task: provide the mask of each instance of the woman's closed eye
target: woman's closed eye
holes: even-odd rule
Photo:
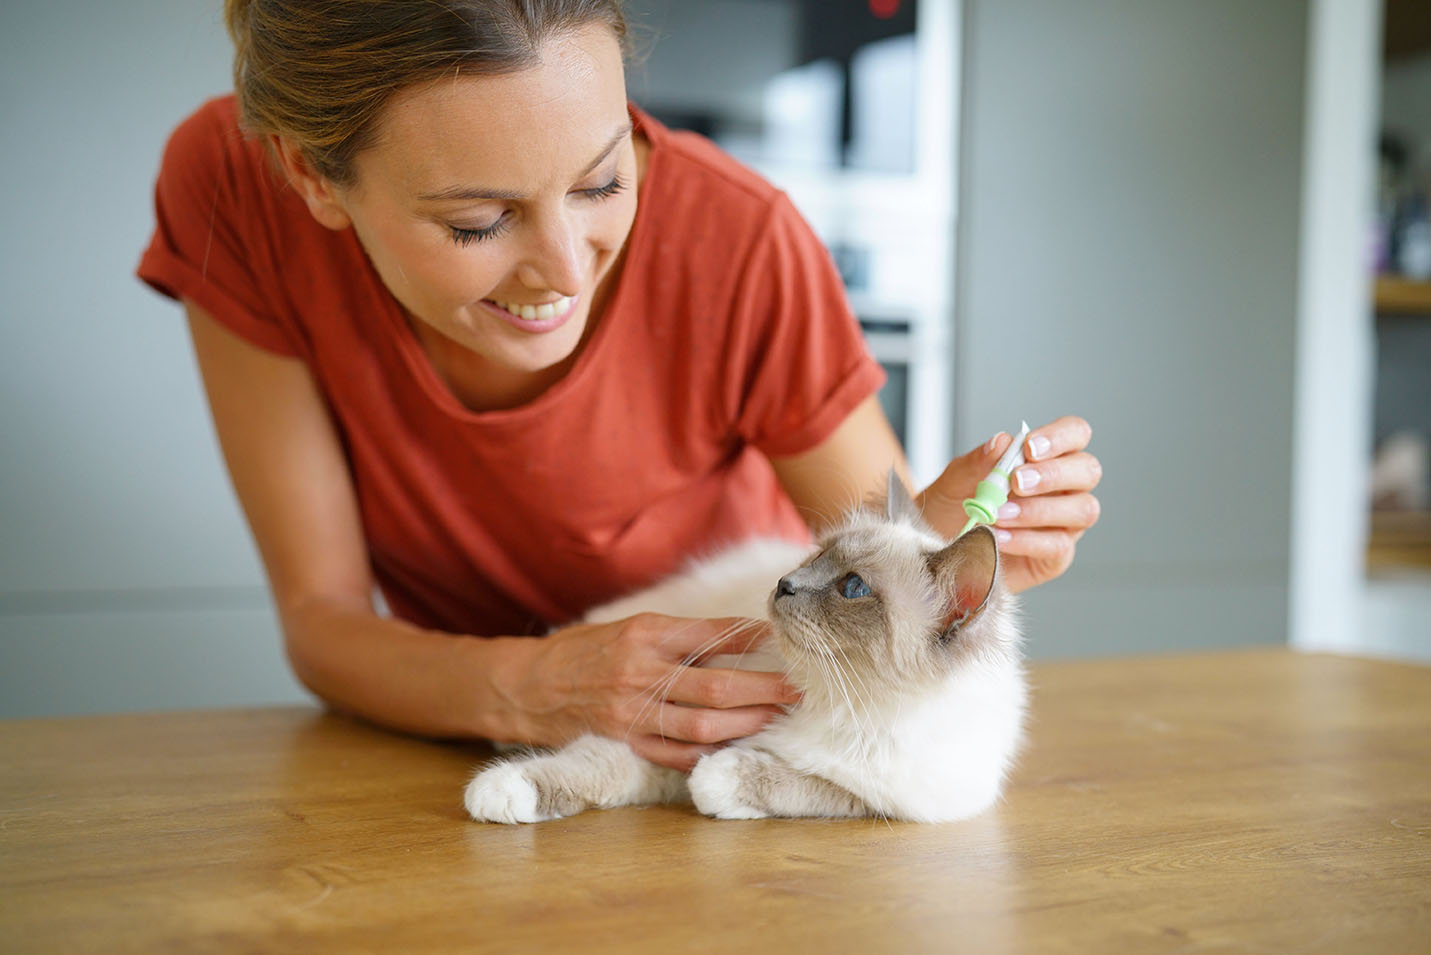
[[[850,599],[856,599],[871,595],[871,590],[867,583],[857,574],[850,573],[841,581],[840,590],[843,597]]]
[[[449,226],[454,241],[464,247],[472,244],[494,238],[506,230],[509,214],[505,212],[496,222],[489,226],[478,228],[466,228],[455,226]]]
[[[465,246],[495,238],[503,233],[508,227],[510,212],[504,212],[502,216],[490,226],[475,228],[461,227],[453,225],[449,227],[453,240],[460,245]],[[598,201],[617,195],[626,188],[626,181],[618,174],[605,184],[592,188],[576,190],[575,194],[587,199]]]
[[[580,194],[589,199],[605,199],[622,192],[626,187],[626,182],[618,173],[607,183],[601,186],[587,189],[579,190]]]

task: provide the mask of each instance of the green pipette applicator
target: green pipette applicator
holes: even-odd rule
[[[1024,421],[1019,432],[985,479],[976,486],[975,496],[964,500],[963,506],[969,520],[960,533],[960,537],[978,524],[992,525],[996,522],[998,509],[1007,502],[1013,470],[1024,464],[1023,445],[1030,431],[1028,424]]]

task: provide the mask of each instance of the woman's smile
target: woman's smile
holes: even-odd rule
[[[579,297],[565,296],[552,301],[536,305],[505,302],[490,299],[484,300],[480,303],[517,329],[532,334],[544,334],[557,330],[576,314]]]

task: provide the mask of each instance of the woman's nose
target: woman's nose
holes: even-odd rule
[[[524,285],[535,290],[550,290],[565,296],[574,296],[582,291],[583,272],[579,252],[579,242],[574,225],[566,216],[558,214],[540,223],[532,233],[533,239],[518,270],[518,277]]]

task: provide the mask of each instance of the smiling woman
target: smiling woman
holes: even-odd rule
[[[634,220],[639,161],[627,108],[620,42],[626,30],[619,6],[611,2],[413,4],[397,2],[367,4],[361,17],[351,16],[351,5],[230,2],[226,9],[238,51],[235,74],[244,125],[252,133],[265,134],[280,165],[316,220],[334,231],[351,228],[383,282],[414,320],[414,330],[448,386],[474,411],[513,407],[529,401],[565,374],[609,288],[613,268]],[[383,51],[376,64],[349,54],[358,49]]]
[[[391,727],[429,734],[557,744],[587,732],[628,739],[642,757],[685,768],[717,744],[756,732],[794,699],[779,675],[690,667],[689,649],[740,651],[729,622],[640,616],[605,624],[572,625],[587,609],[644,586],[722,544],[761,534],[807,542],[810,532],[905,468],[902,453],[873,397],[883,375],[865,348],[828,255],[782,194],[699,137],[666,129],[626,101],[620,5],[592,0],[375,0],[368,3],[230,0],[226,12],[236,46],[236,94],[203,104],[170,138],[156,189],[157,228],[138,270],[143,280],[184,304],[224,457],[266,566],[294,672],[325,701]],[[1096,509],[1086,424],[1067,418],[1033,433],[1046,453],[1029,466],[1043,477],[1018,519],[1006,522],[1009,581],[1017,589],[1062,572]],[[923,500],[934,526],[964,523],[945,506],[970,491],[1007,438],[957,460]],[[379,616],[370,595],[379,586],[393,615]],[[645,706],[642,695],[658,686],[663,705]]]
[[[618,42],[608,28],[591,24],[553,37],[532,64],[516,72],[429,80],[393,94],[377,123],[372,144],[352,159],[355,186],[341,187],[323,175],[291,143],[278,142],[279,161],[315,219],[332,230],[352,229],[381,279],[414,320],[414,328],[438,371],[470,409],[492,410],[526,404],[566,374],[610,290],[615,265],[633,224],[644,155],[633,139]]]

